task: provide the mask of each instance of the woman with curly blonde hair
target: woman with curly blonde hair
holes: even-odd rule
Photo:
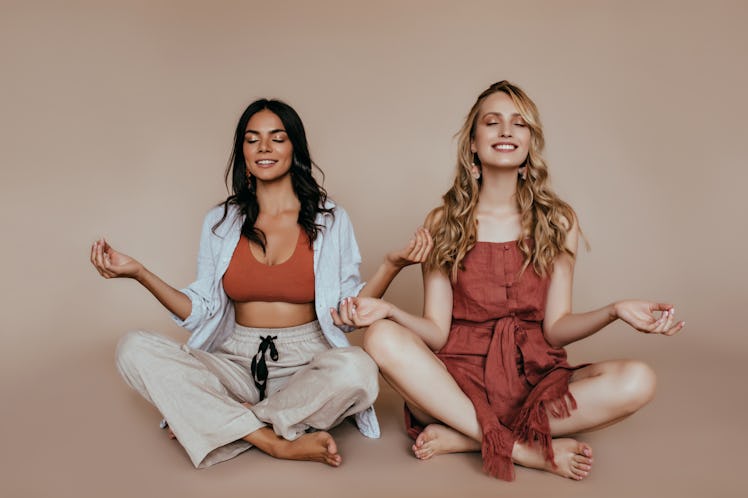
[[[640,332],[673,335],[685,325],[675,319],[671,304],[634,300],[619,301],[587,313],[571,313],[573,271],[580,232],[574,210],[551,190],[543,157],[544,137],[536,105],[521,89],[505,80],[491,85],[478,97],[459,132],[457,175],[441,206],[431,211],[425,223],[434,238],[434,248],[424,268],[424,317],[414,316],[381,299],[353,298],[345,300],[340,320],[359,326],[369,326],[364,338],[365,349],[377,362],[385,379],[405,398],[408,433],[415,438],[414,455],[424,460],[443,453],[481,451],[486,472],[505,481],[514,479],[514,463],[581,480],[589,474],[593,461],[592,450],[587,444],[565,436],[604,427],[628,417],[648,402],[654,394],[655,374],[646,364],[631,360],[615,360],[574,367],[568,364],[563,346],[588,337],[619,318]]]

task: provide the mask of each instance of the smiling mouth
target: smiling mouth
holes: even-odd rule
[[[277,161],[276,160],[268,159],[263,159],[265,160],[260,160],[256,161],[256,165],[263,167],[268,167],[273,165],[277,163]]]
[[[492,148],[500,152],[511,152],[517,149],[517,146],[513,144],[505,143],[501,143],[499,144],[493,145]]]

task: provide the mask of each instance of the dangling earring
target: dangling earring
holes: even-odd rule
[[[479,180],[481,176],[481,172],[478,165],[480,164],[480,160],[478,158],[476,153],[473,153],[473,160],[471,163],[471,174],[475,180]],[[478,164],[475,163],[477,162]]]
[[[523,165],[523,166],[519,168],[518,173],[519,178],[524,181],[525,180],[527,180],[527,173],[529,166],[525,165]]]
[[[471,163],[471,174],[475,180],[479,180],[481,176],[481,173],[479,169],[475,163]]]

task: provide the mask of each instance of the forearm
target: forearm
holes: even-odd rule
[[[551,324],[545,324],[544,328],[544,332],[546,339],[552,346],[563,347],[569,344],[592,335],[617,319],[615,304],[613,303],[599,309],[583,313],[579,313],[575,314],[569,313],[561,317]]]
[[[162,280],[156,275],[144,267],[135,278],[143,286],[165,307],[171,312],[182,320],[184,320],[191,314],[192,308],[192,303],[189,297],[180,291],[171,286]]]
[[[384,294],[393,280],[402,268],[397,266],[389,261],[388,259],[385,259],[358,294],[359,297],[370,297],[381,298]]]

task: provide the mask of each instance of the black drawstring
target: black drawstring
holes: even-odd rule
[[[265,355],[269,347],[270,351],[270,356],[273,361],[277,361],[279,356],[274,341],[278,337],[269,335],[264,337],[260,336],[261,341],[256,354],[253,358],[251,364],[251,371],[255,385],[259,391],[260,401],[264,400],[268,374]]]

